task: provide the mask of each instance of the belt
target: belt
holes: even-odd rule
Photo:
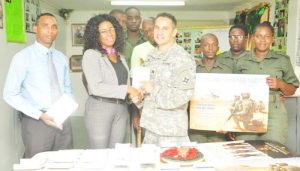
[[[93,96],[92,94],[92,97],[99,101],[104,102],[118,104],[122,104],[126,103],[126,101],[122,99],[112,98],[103,97],[97,96]]]

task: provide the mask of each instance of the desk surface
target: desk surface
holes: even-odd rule
[[[293,158],[275,159],[268,156],[256,149],[251,145],[242,141],[235,141],[233,142],[212,143],[198,144],[191,144],[204,154],[205,161],[183,166],[178,164],[166,163],[161,163],[160,158],[160,153],[170,147],[157,147],[153,145],[145,145],[140,148],[132,148],[128,145],[117,145],[115,149],[83,150],[66,150],[40,153],[36,155],[31,159],[21,159],[19,164],[14,164],[14,170],[36,169],[37,170],[67,170],[71,171],[88,170],[128,170],[132,171],[155,170],[188,170],[190,171],[203,169],[208,170],[245,170],[268,170],[271,166],[281,168],[289,166],[285,165],[279,165],[276,163],[286,163],[300,167],[300,158]]]

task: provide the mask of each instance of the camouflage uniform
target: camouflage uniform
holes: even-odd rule
[[[150,94],[145,95],[145,96],[141,118],[141,126],[146,129],[144,143],[154,143],[160,146],[162,142],[175,142],[189,141],[187,133],[188,125],[188,121],[187,110],[188,102],[193,94],[195,81],[195,63],[193,58],[181,47],[175,43],[167,51],[162,53],[155,49],[149,53],[145,60],[145,67],[150,68],[151,73],[150,77],[154,84],[154,87]]]
[[[232,73],[233,71],[233,64],[231,59],[227,58],[220,60],[219,56],[217,56],[217,59],[213,67],[209,70],[207,70],[207,68],[203,64],[201,60],[196,62],[197,66],[196,71],[198,73]],[[201,143],[214,142],[218,142],[225,141],[224,134],[218,133],[214,131],[195,130],[191,129],[189,131],[189,136],[191,140],[191,141]]]
[[[242,130],[245,129],[250,129],[249,125],[253,117],[253,114],[255,110],[255,107],[254,102],[250,97],[249,93],[242,93],[243,100],[242,98],[241,103],[241,108],[238,110],[233,113],[233,118],[237,126],[237,128]],[[243,128],[240,127],[240,122],[244,123],[243,124]]]
[[[299,82],[295,74],[289,58],[288,56],[270,51],[266,57],[261,61],[257,61],[254,50],[244,57],[239,59],[236,66],[236,73],[251,74],[267,74],[283,81],[286,83],[291,84],[297,87],[299,86]],[[238,139],[253,140],[271,140],[276,141],[280,143],[285,144],[287,140],[288,130],[288,115],[284,103],[280,100],[280,96],[281,92],[279,89],[270,89],[269,98],[268,129],[266,133],[260,134],[239,133],[237,137]]]

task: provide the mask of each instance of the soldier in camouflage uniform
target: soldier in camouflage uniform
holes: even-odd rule
[[[186,52],[183,48],[176,44],[175,39],[177,31],[176,27],[177,21],[173,15],[166,13],[161,13],[155,18],[154,38],[159,47],[149,53],[145,60],[145,67],[149,68],[151,72],[150,76],[151,80],[144,84],[145,95],[141,117],[141,127],[145,128],[145,137],[143,143],[150,143],[160,145],[163,143],[175,143],[179,145],[184,142],[188,142],[189,140],[187,132],[188,128],[188,119],[187,110],[188,102],[193,94],[195,81],[195,62],[191,55]]]
[[[219,49],[219,45],[218,38],[213,34],[209,33],[204,35],[201,38],[201,47],[200,47],[203,54],[203,58],[202,59],[197,61],[196,64],[197,64],[196,71],[198,73],[233,73],[231,61],[230,59],[219,60],[219,59],[216,54]],[[213,131],[195,130],[190,129],[189,132],[189,136],[191,140],[199,143],[216,142],[224,141],[225,140],[224,135],[223,133],[218,133]]]
[[[250,93],[243,93],[241,94],[242,98],[241,103],[238,107],[239,109],[233,112],[233,117],[232,117],[235,122],[237,126],[237,129],[243,130],[246,129],[250,129],[250,127],[249,126],[253,117],[253,112],[254,114],[255,108],[254,102],[251,98],[250,100]],[[240,122],[242,122],[243,123],[243,127],[240,126]]]
[[[270,88],[269,99],[268,129],[266,133],[259,134],[239,133],[236,139],[255,140],[271,140],[276,141],[280,143],[285,144],[287,140],[288,130],[288,115],[286,109],[282,100],[279,99],[281,94],[289,96],[295,93],[296,89],[299,85],[299,82],[295,74],[289,57],[286,55],[276,53],[270,50],[270,47],[274,40],[274,28],[268,22],[264,22],[255,27],[253,38],[255,46],[255,49],[244,57],[239,59],[236,66],[237,73],[250,74],[266,74],[270,75],[266,81]]]

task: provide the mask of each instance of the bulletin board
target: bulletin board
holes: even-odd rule
[[[275,17],[273,25],[275,34],[275,40],[273,44],[272,45],[272,49],[275,51],[279,51],[285,53],[286,51],[287,37],[288,19],[288,0],[276,0],[275,13]]]
[[[40,5],[39,0],[25,0],[24,3],[25,13],[24,11],[25,17],[25,28],[26,32],[30,32],[33,33],[33,28],[35,24],[37,18],[41,13],[41,9]]]
[[[229,27],[222,27],[218,28],[180,28],[178,29],[178,33],[176,36],[176,42],[180,45],[189,53],[194,57],[197,58],[202,58],[202,53],[200,47],[200,42],[202,35],[203,35],[207,33],[211,33],[216,35],[219,41],[219,46],[220,51],[226,51],[230,49],[230,47],[228,37],[229,31]]]

